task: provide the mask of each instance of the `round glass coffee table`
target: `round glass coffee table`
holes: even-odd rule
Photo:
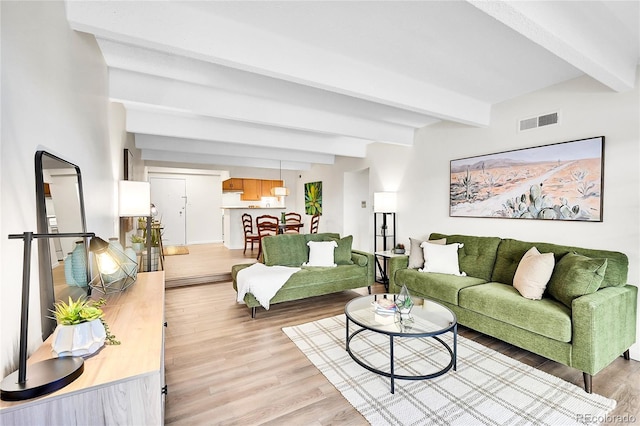
[[[377,294],[359,297],[351,301],[345,306],[346,323],[346,350],[355,362],[370,371],[390,378],[392,394],[395,390],[395,379],[414,380],[422,380],[434,378],[442,375],[451,369],[456,370],[457,366],[457,319],[454,313],[448,308],[437,302],[412,296],[414,304],[409,317],[400,318],[399,314],[387,314],[376,309],[374,303],[384,299],[395,301],[396,294]],[[439,370],[426,374],[407,375],[396,374],[395,370],[394,349],[394,340],[396,338],[431,338],[440,343],[450,356],[450,362]],[[367,331],[389,336],[389,371],[374,367],[366,358],[369,351],[365,351],[361,354],[351,348],[352,339],[362,333]],[[453,342],[451,346],[439,336],[451,331],[453,335]],[[350,333],[351,322],[361,327]]]

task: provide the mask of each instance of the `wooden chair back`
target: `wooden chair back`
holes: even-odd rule
[[[244,234],[244,248],[243,255],[246,251],[248,244],[251,244],[251,249],[253,252],[253,246],[254,242],[259,242],[259,238],[258,234],[254,233],[253,226],[253,217],[249,214],[246,213],[242,215],[242,219]]]
[[[319,214],[316,214],[312,216],[310,227],[310,233],[313,234],[317,234],[318,232],[320,216]]]
[[[259,239],[258,243],[259,243],[258,259],[260,259],[260,255],[262,254],[262,240],[265,236],[274,235],[278,235],[279,225],[279,220],[277,217],[268,215],[264,215],[256,217],[256,224],[258,232]]]
[[[294,212],[287,212],[284,216],[285,219],[284,230],[285,233],[300,233],[302,215]]]

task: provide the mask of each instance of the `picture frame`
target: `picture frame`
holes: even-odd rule
[[[313,215],[317,214],[322,215],[322,184],[321,180],[316,182],[310,182],[304,184],[305,194],[305,213],[308,215]]]
[[[481,217],[520,219],[534,219],[603,222],[604,154],[604,135],[589,138],[460,159],[450,160],[450,217]]]

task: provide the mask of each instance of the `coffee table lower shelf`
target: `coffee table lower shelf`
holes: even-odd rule
[[[454,339],[453,348],[437,336],[430,336],[438,342],[449,352],[451,359],[450,363],[442,369],[436,372],[424,375],[405,375],[395,374],[394,351],[394,335],[389,336],[390,371],[388,372],[372,367],[362,360],[351,350],[350,345],[351,339],[356,335],[364,331],[372,331],[362,328],[357,330],[349,335],[349,320],[347,317],[347,333],[346,350],[354,361],[364,368],[374,373],[390,378],[390,393],[395,394],[395,379],[410,380],[426,380],[441,376],[453,368],[455,372],[457,368],[457,323],[454,327],[453,332]]]

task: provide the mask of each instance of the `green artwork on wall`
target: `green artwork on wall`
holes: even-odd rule
[[[322,214],[322,182],[315,182],[305,183],[305,213],[308,215]]]

